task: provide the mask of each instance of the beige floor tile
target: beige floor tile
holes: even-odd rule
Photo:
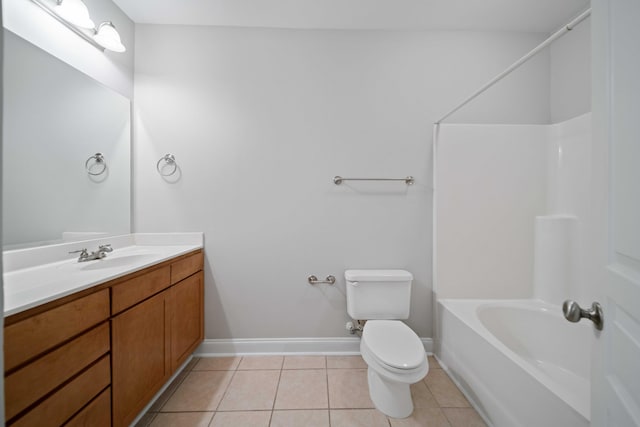
[[[223,411],[230,411],[271,410],[273,406],[279,379],[280,371],[272,370],[265,371],[236,371],[224,397],[220,403],[218,410]]]
[[[233,373],[224,371],[192,371],[188,375],[161,409],[162,412],[204,411],[212,411],[216,409],[228,386],[232,377]]]
[[[181,412],[179,413],[158,413],[149,427],[208,427],[214,412]]]
[[[270,427],[330,427],[328,410],[289,410],[281,411],[275,410],[273,412]]]
[[[329,398],[330,408],[375,408],[369,396],[367,377],[367,369],[327,369],[328,378]]]
[[[322,369],[326,368],[326,356],[286,356],[284,359],[283,369]]]
[[[363,368],[367,368],[366,362],[362,358],[361,356],[327,356],[327,368],[332,369],[348,369]]]
[[[442,410],[449,421],[452,427],[487,427],[483,420],[476,411],[472,408],[443,408]]]
[[[237,369],[240,370],[269,370],[274,369],[278,370],[282,368],[284,356],[246,356],[243,357]]]
[[[412,399],[414,404],[414,408],[429,408],[440,407],[433,395],[428,388],[424,381],[420,381],[410,386]]]
[[[445,416],[440,408],[415,408],[414,411],[410,417],[402,419],[389,418],[391,427],[451,427]]]
[[[190,373],[184,369],[171,383],[160,396],[156,400],[149,410],[149,412],[159,412],[166,402],[170,399],[173,394],[184,380]]]
[[[209,427],[268,427],[271,415],[271,411],[246,411],[244,412],[216,412],[216,413]]]
[[[386,416],[376,409],[345,409],[341,410],[330,410],[331,427],[389,427],[389,422]]]
[[[197,364],[193,368],[193,370],[236,370],[242,357],[208,357],[206,358],[200,358]]]
[[[319,409],[328,408],[327,383],[327,371],[323,369],[321,370],[284,370],[281,374],[274,409]]]
[[[430,355],[431,356],[428,356],[429,369],[441,369],[441,367],[436,358],[435,357]]]
[[[447,375],[444,370],[439,369],[430,370],[425,380],[426,384],[438,403],[442,407],[468,407],[470,406],[466,399]]]

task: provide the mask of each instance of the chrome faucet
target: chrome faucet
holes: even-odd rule
[[[99,245],[98,250],[94,251],[89,254],[86,248],[80,250],[69,252],[70,254],[79,253],[78,262],[82,262],[101,259],[106,257],[108,253],[114,251],[110,244],[106,244],[104,245]]]

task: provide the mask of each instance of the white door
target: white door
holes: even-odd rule
[[[604,312],[604,329],[598,338],[594,355],[592,386],[592,426],[640,426],[640,0],[595,0],[593,13],[594,77],[594,100],[603,104],[594,104],[594,136],[598,136],[595,126],[600,125],[604,132],[600,135],[609,141],[608,255],[605,282],[599,292]],[[597,94],[599,84],[603,84],[602,98]],[[598,61],[605,65],[598,71]]]

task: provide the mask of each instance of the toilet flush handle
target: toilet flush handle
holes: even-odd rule
[[[359,286],[359,282],[357,281],[348,281],[349,284],[355,287]]]

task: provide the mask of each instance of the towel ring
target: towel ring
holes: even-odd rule
[[[92,156],[91,156],[86,160],[85,164],[85,168],[88,174],[93,176],[97,176],[102,174],[106,171],[107,167],[103,153],[99,153],[99,152]],[[97,164],[102,165],[102,169],[100,171],[96,172],[92,172],[90,167],[89,164],[91,160],[95,160],[95,164]]]
[[[167,177],[175,174],[177,170],[178,167],[173,154],[166,154],[161,158],[159,159],[156,166],[157,170],[161,176]],[[173,170],[169,173],[166,174],[162,172],[160,165],[163,160],[166,162],[165,165],[173,165]]]

